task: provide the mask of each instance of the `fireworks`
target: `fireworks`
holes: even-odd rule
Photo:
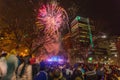
[[[45,5],[43,5],[39,8],[38,13],[37,19],[38,21],[39,22],[43,24],[45,28],[44,32],[45,36],[44,39],[45,37],[44,42],[45,40],[44,46],[48,53],[52,53],[57,54],[59,52],[61,43],[60,38],[60,34],[61,34],[59,29],[66,27],[64,26],[68,24],[68,17],[66,12],[63,8],[58,6],[57,2],[52,2],[50,3],[49,3]]]
[[[39,13],[37,18],[39,22],[43,22],[42,23],[45,27],[45,31],[49,31],[49,33],[52,32],[58,31],[59,28],[65,24],[67,24],[68,19],[66,11],[61,7],[58,6],[56,2],[51,2],[53,3],[49,3],[45,5],[42,5],[39,10]]]

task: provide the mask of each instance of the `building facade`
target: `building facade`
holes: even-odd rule
[[[94,46],[93,42],[92,38],[93,39],[92,37],[94,33],[95,29],[95,27],[93,26],[88,18],[86,18],[78,16],[72,21],[71,26],[71,34],[73,49],[74,55],[75,55],[77,59],[77,56],[80,60],[85,58],[88,54],[91,54],[90,51],[87,51]]]

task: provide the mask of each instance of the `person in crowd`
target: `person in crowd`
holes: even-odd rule
[[[106,75],[105,76],[106,80],[111,80],[112,78],[112,70],[109,65],[106,65],[105,67],[105,71]]]
[[[18,64],[18,59],[15,54],[12,54],[12,53],[8,55],[7,58],[7,64],[8,68],[7,66],[7,72],[6,76],[3,77],[3,80],[16,80],[16,76],[15,72],[17,68]]]
[[[83,80],[82,76],[82,72],[79,70],[75,69],[73,72],[72,77],[71,75],[71,80]]]
[[[114,80],[118,80],[118,78],[116,74],[116,70],[114,66],[110,66],[111,70],[112,70],[111,73],[111,79]]]
[[[39,64],[36,62],[36,57],[35,60],[33,60],[31,65],[32,65],[32,75],[34,80],[35,75],[37,75],[37,73],[40,71],[40,67]],[[34,62],[35,61],[35,62]]]
[[[70,68],[70,65],[67,65],[65,71],[65,76],[66,80],[70,80],[71,77],[73,72],[72,71]]]
[[[37,72],[37,74],[34,78],[34,80],[48,80],[48,73],[46,71],[46,65],[44,61],[41,61],[40,64],[40,70],[38,74]]]
[[[66,80],[66,78],[64,78],[62,72],[59,68],[55,68],[53,74],[53,80]]]
[[[83,78],[81,70],[81,66],[82,65],[78,64],[75,66],[75,68],[71,77],[71,80],[83,80]]]
[[[24,62],[18,67],[17,74],[17,80],[32,80],[32,65],[30,63],[30,56],[28,55],[24,57]]]
[[[0,80],[2,80],[2,79],[7,73],[7,64],[6,59],[7,53],[1,53],[0,58]]]
[[[103,79],[105,74],[104,67],[105,66],[99,65],[97,69],[96,68],[96,72],[98,79],[99,80]]]
[[[97,77],[96,71],[94,69],[94,65],[90,64],[89,63],[88,70],[85,74],[85,78],[84,76],[85,80],[98,80]]]
[[[78,64],[77,70],[80,70],[82,72],[82,76],[84,76],[85,72],[84,67],[83,69],[83,64]]]
[[[6,60],[7,52],[2,52],[0,56],[0,61],[3,62],[8,62]]]
[[[48,71],[48,80],[53,80],[54,78],[54,73],[53,75],[54,71],[53,67],[50,67]]]
[[[18,63],[18,67],[22,64],[23,60],[23,56],[18,54],[17,53]]]

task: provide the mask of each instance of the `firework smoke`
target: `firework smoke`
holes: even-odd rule
[[[66,24],[67,26],[68,22],[68,17],[66,12],[62,7],[58,6],[57,2],[51,2],[45,5],[42,5],[39,9],[37,19],[39,20],[37,21],[43,24],[45,28],[44,32],[45,36],[44,41],[45,39],[45,43],[44,46],[48,53],[52,53],[56,54],[60,51],[61,43],[60,37],[61,35],[60,29],[64,28]]]

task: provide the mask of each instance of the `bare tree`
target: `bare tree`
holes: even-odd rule
[[[42,47],[42,42],[33,47],[33,43],[37,40],[38,37],[40,41],[41,40],[42,40],[43,36],[42,31],[43,28],[38,28],[36,25],[36,14],[37,8],[35,8],[37,3],[32,1],[33,0],[1,0],[2,4],[3,4],[0,8],[0,22],[3,22],[0,25],[2,35],[3,33],[4,40],[2,40],[0,46],[3,47],[7,47],[2,45],[4,41],[6,45],[7,44],[5,40],[5,39],[9,40],[10,42],[7,46],[11,47],[11,45],[15,45],[11,48],[17,49],[20,49],[22,47],[27,48],[30,54],[34,53],[38,48]],[[8,35],[9,38],[5,38],[7,37],[5,36]]]

